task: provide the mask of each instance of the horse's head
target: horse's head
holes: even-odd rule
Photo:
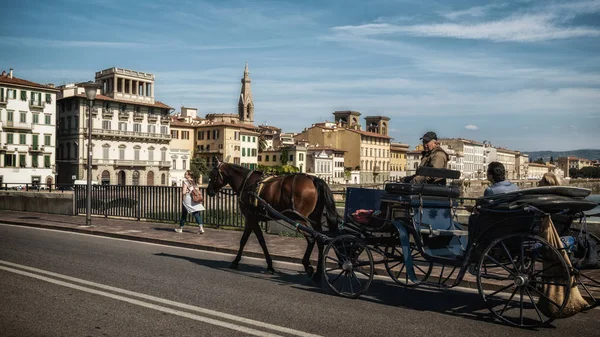
[[[213,168],[209,176],[209,182],[207,188],[207,194],[212,197],[223,187],[228,184],[227,178],[223,171],[225,163],[219,161],[218,158],[215,158]]]

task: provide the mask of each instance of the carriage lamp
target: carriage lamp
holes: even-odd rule
[[[86,223],[87,227],[91,225],[91,190],[92,182],[91,184],[92,161],[92,112],[94,101],[96,95],[97,89],[101,86],[93,81],[90,81],[82,84],[83,88],[84,86],[86,96],[88,100],[88,117],[87,140],[88,138],[87,149],[88,153],[87,160],[87,191]]]

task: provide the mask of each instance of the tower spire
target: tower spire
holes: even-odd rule
[[[249,62],[245,62],[244,76],[241,80],[242,85],[241,89],[240,98],[238,104],[238,112],[240,121],[244,123],[248,123],[253,124],[254,120],[254,106],[252,97],[251,86],[251,80],[249,76],[248,63]]]

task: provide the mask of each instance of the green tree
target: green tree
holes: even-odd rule
[[[545,164],[545,162],[543,158],[544,157],[541,157],[537,159],[536,158],[535,163],[541,164]]]
[[[281,162],[282,166],[286,166],[289,161],[289,151],[287,147],[283,147],[281,153]]]
[[[554,160],[552,155],[550,158],[550,162],[549,160],[550,164],[554,164]]]
[[[569,176],[572,178],[577,178],[579,175],[579,170],[576,168],[570,168],[569,171]]]
[[[195,181],[199,181],[198,180],[201,175],[203,178],[207,178],[210,172],[210,169],[204,159],[199,157],[196,157],[191,160],[190,165],[190,169],[192,173],[192,176]]]

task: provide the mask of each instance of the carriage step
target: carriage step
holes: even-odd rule
[[[419,233],[431,236],[468,236],[468,231],[464,230],[441,230],[425,228],[421,228]]]

